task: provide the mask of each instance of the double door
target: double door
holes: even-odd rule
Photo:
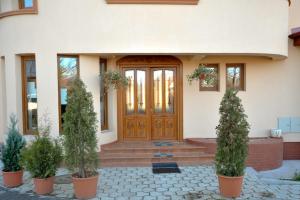
[[[128,86],[122,90],[121,94],[122,98],[121,102],[122,108],[122,124],[123,140],[174,140],[178,139],[177,128],[177,76],[176,67],[168,66],[158,66],[154,67],[148,66],[142,67],[122,67],[122,71],[124,75],[128,80]]]

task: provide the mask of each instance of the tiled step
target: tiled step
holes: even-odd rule
[[[140,146],[134,147],[130,146],[130,147],[119,146],[115,147],[109,146],[100,148],[102,149],[100,150],[105,152],[107,151],[117,153],[155,153],[160,151],[161,152],[188,152],[199,151],[204,152],[206,148],[201,146],[183,145],[181,146],[162,147],[151,146],[139,147]]]
[[[205,153],[205,147],[188,144],[183,142],[181,143],[175,142],[170,146],[158,146],[151,142],[125,142],[121,143],[116,143],[102,146],[99,154],[100,158],[100,167],[129,167],[150,166],[154,163],[171,162],[176,162],[180,165],[196,165],[207,164],[212,163],[214,159],[214,155]]]

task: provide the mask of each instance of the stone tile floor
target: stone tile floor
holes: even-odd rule
[[[182,174],[153,174],[151,168],[107,168],[99,170],[100,174],[97,199],[106,200],[137,200],[141,199],[148,200],[156,199],[173,200],[218,199],[225,199],[219,195],[217,178],[213,166],[195,166],[191,167],[181,167]],[[300,199],[300,185],[282,185],[278,184],[274,185],[265,183],[258,178],[255,171],[251,168],[247,168],[246,173],[243,192],[241,197],[236,199],[248,199],[252,200],[267,199],[272,199],[293,200]],[[59,184],[55,184],[55,190],[51,196],[57,199],[73,199],[73,193],[72,184],[61,184],[68,183],[68,178],[64,177],[65,180],[61,181],[58,180]],[[10,190],[18,193],[32,195],[33,184],[28,173],[24,174],[24,185]],[[68,174],[68,170],[60,169],[58,173],[59,177]]]

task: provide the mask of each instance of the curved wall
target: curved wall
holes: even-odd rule
[[[198,5],[111,5],[102,0],[91,0],[87,1],[77,0],[40,0],[38,3],[39,15],[24,15],[7,17],[0,20],[0,50],[1,54],[14,53],[27,53],[51,51],[61,53],[95,53],[134,54],[139,53],[148,54],[152,53],[159,54],[163,53],[172,54],[188,54],[197,53],[209,54],[268,55],[274,57],[287,57],[288,11],[288,0],[222,0],[201,0]]]

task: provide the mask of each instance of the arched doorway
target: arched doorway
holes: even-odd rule
[[[182,63],[178,58],[171,56],[127,56],[118,60],[117,64],[120,70],[129,80],[129,84],[127,88],[122,89],[118,91],[118,141],[155,140],[183,140],[182,127]]]

